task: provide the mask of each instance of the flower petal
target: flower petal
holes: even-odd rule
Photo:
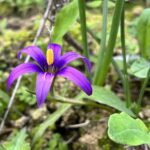
[[[39,65],[43,68],[48,66],[47,63],[46,58],[43,52],[39,47],[35,46],[29,46],[19,51],[18,56],[19,58],[21,54],[24,53],[28,54],[29,55],[37,62],[38,62]]]
[[[89,72],[90,72],[91,68],[91,63],[90,62],[86,57],[82,56],[79,54],[75,52],[69,52],[65,53],[62,57],[61,55],[60,59],[58,63],[58,67],[60,68],[75,60],[81,58],[83,60],[87,67]]]
[[[43,104],[50,90],[50,88],[52,84],[54,76],[53,74],[47,73],[39,73],[37,77],[36,84],[36,96],[38,105],[40,108]]]
[[[10,74],[7,80],[7,89],[10,89],[11,86],[14,81],[20,76],[27,73],[39,72],[43,72],[42,71],[39,66],[35,65],[37,64],[27,63],[23,63],[25,64],[22,64],[13,69],[13,70]]]
[[[68,67],[65,67],[57,73],[59,74],[57,75],[62,76],[73,82],[83,90],[87,95],[91,95],[92,93],[92,88],[91,84],[87,78],[86,78],[84,74],[83,74],[79,71],[76,69],[72,67],[66,66]]]
[[[61,53],[61,46],[57,44],[53,43],[52,43],[48,44],[47,50],[48,49],[52,49],[54,53],[54,64],[59,60]]]

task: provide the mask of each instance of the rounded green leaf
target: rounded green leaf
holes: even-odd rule
[[[123,112],[119,114],[114,114],[110,116],[108,123],[108,134],[109,138],[116,142],[117,143],[124,144],[132,146],[135,146],[145,144],[150,144],[150,134],[147,128],[143,122],[139,119],[134,119],[128,115],[124,112]]]
[[[149,62],[144,59],[145,58],[141,58],[136,60],[135,60],[128,71],[129,73],[139,78],[146,78],[149,70],[150,66]]]

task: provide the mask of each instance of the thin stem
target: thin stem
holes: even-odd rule
[[[87,35],[86,22],[86,17],[85,10],[86,12],[85,7],[85,0],[78,0],[79,8],[80,18],[81,28],[82,36],[82,40],[84,51],[83,50],[84,56],[87,56],[85,57],[89,58],[89,52],[87,39]]]
[[[149,80],[150,76],[150,69],[149,69],[147,74],[147,78],[144,79],[140,92],[137,102],[138,107],[140,110],[142,100],[143,98],[144,92]]]
[[[124,87],[125,95],[126,103],[127,107],[130,107],[131,103],[131,95],[129,83],[128,76],[127,68],[126,55],[125,39],[125,31],[124,16],[124,7],[123,9],[121,19],[121,25],[120,23],[121,27],[121,43],[122,49],[123,61],[123,65],[124,79],[123,85]]]
[[[109,38],[108,42],[108,46],[105,53],[102,64],[101,67],[102,65],[101,69],[99,65],[96,67],[99,67],[99,72],[97,72],[99,73],[95,72],[99,75],[95,78],[94,83],[94,84],[99,85],[103,85],[109,68],[109,66],[112,60],[113,52],[115,46],[118,30],[121,17],[122,7],[123,9],[124,4],[124,0],[117,0],[116,3],[115,9],[112,22],[110,35]],[[96,63],[99,64],[99,63],[100,62]]]
[[[93,83],[96,84],[98,83],[99,78],[99,74],[102,67],[102,63],[104,58],[104,55],[106,50],[106,46],[107,30],[107,24],[108,8],[108,0],[104,0],[103,3],[103,7],[102,5],[103,11],[102,13],[103,17],[102,23],[103,21],[102,28],[102,34],[100,44],[101,46],[100,51],[98,57],[97,63],[98,65],[96,69],[95,76],[94,74],[94,79]]]
[[[95,102],[87,101],[86,99],[86,101],[78,99],[80,100],[76,99],[78,98],[72,99],[74,98],[68,98],[61,96],[55,96],[49,95],[48,98],[51,102],[56,102],[65,103],[77,105],[86,105],[95,107],[99,107],[103,109],[105,109],[109,111],[110,111],[112,110],[108,107],[101,104],[99,104]],[[35,92],[27,90],[29,92],[34,95],[37,94]]]
[[[52,103],[52,100],[54,102],[58,102],[71,104],[78,105],[83,105],[84,107],[84,105],[92,107],[100,107],[101,109],[105,109],[109,111],[111,111],[111,109],[109,107],[99,104],[95,102],[81,100],[66,98],[61,96],[57,96],[51,97],[48,96],[48,97]]]
[[[60,96],[56,96],[49,98],[52,100],[50,101],[57,102],[66,103],[78,105],[85,105],[87,104],[83,101],[77,101],[73,99],[67,98]]]
[[[89,52],[88,45],[87,34],[86,19],[86,8],[85,7],[86,3],[85,5],[85,0],[78,0],[79,10],[80,17],[81,29],[82,37],[83,51],[84,56],[88,58],[89,60]],[[90,75],[91,74],[87,71],[88,77],[91,78]],[[87,68],[85,69],[87,70]]]

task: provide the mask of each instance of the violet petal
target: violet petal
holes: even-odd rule
[[[50,88],[52,84],[54,76],[53,74],[47,73],[39,73],[37,77],[36,84],[36,93],[37,103],[39,107],[41,107],[45,101],[46,98],[50,90]]]
[[[21,54],[24,53],[25,53],[31,56],[44,70],[45,66],[47,68],[48,67],[47,63],[46,58],[43,52],[39,47],[35,46],[29,46],[19,51],[18,56],[19,58]]]
[[[58,65],[59,68],[63,68],[61,67],[65,66],[71,62],[77,59],[82,59],[86,65],[88,69],[89,73],[91,69],[91,63],[86,57],[82,56],[79,54],[75,52],[68,52],[66,53],[62,56],[61,56],[59,61],[57,65]]]
[[[79,71],[76,69],[72,67],[66,66],[68,67],[65,67],[58,72],[57,75],[67,78],[69,80],[70,80],[75,84],[80,87],[80,89],[84,91],[87,95],[91,95],[92,93],[92,88],[91,84],[87,78],[86,78],[84,74],[83,74]]]
[[[10,89],[11,86],[14,81],[20,76],[27,73],[42,72],[42,71],[38,65],[30,63],[25,63],[21,64],[12,70],[12,71],[9,76],[7,80],[7,89]]]

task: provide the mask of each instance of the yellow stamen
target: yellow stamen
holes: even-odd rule
[[[48,49],[46,55],[46,57],[48,65],[49,65],[53,64],[54,60],[54,54],[52,49]]]

